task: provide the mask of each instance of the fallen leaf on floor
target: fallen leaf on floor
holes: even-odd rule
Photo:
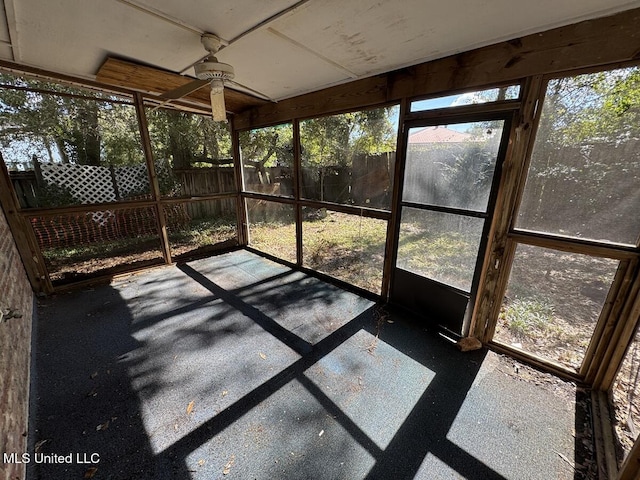
[[[90,376],[91,379],[95,379],[98,375],[98,374],[97,370],[96,372],[92,373]]]
[[[98,467],[90,467],[85,473],[83,478],[86,479],[90,479],[94,477],[98,469],[96,468]]]
[[[49,439],[46,439],[39,441],[36,443],[34,448],[36,453],[39,453],[42,446],[46,443],[50,441]]]
[[[260,352],[259,353],[260,356],[263,360],[266,359],[267,357],[264,353]]]
[[[561,459],[563,460],[570,466],[571,466],[575,471],[576,467],[572,461],[568,459],[565,455],[555,450],[553,450],[553,452],[560,456]]]
[[[109,427],[109,423],[110,423],[107,419],[107,421],[101,424],[96,427],[96,431],[101,431],[105,430]]]
[[[230,459],[229,460],[225,466],[223,471],[223,475],[225,475],[229,474],[232,466],[235,460],[235,455],[231,455]]]
[[[188,405],[186,409],[187,416],[188,415],[190,415],[192,413],[195,403],[194,401],[191,401]]]
[[[202,466],[206,463],[204,459],[200,459],[198,462],[199,467],[200,466]]]
[[[228,395],[228,391],[226,390],[223,391],[221,396],[223,397],[227,395]]]

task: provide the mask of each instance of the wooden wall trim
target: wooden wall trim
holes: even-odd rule
[[[276,103],[250,109],[234,116],[234,127],[241,130],[254,127],[272,125],[298,118],[312,117],[324,113],[333,113],[383,104],[388,101],[388,75],[380,75],[348,83],[289,99]]]
[[[525,82],[522,95],[523,103],[517,119],[513,122],[510,141],[502,168],[491,227],[480,281],[470,327],[470,334],[487,343],[493,337],[501,303],[507,284],[510,267],[515,251],[515,243],[509,239],[509,229],[517,208],[519,195],[523,187],[531,138],[536,129],[537,103],[543,91],[543,82],[541,76],[531,77]]]
[[[640,477],[640,437],[638,437],[635,442],[630,453],[628,455],[620,469],[618,475],[617,480],[638,480]]]
[[[302,118],[394,102],[407,97],[423,96],[445,92],[519,80],[527,76],[549,74],[577,69],[640,59],[640,7],[613,15],[585,21],[522,37],[384,74],[362,79],[284,100],[277,103],[252,108],[235,116],[235,128],[245,129],[288,121],[294,118]]]
[[[142,145],[149,178],[156,216],[157,227],[164,259],[167,264],[172,263],[171,251],[169,243],[166,220],[161,201],[162,196],[160,190],[158,177],[156,172],[151,141],[148,129],[148,124],[144,105],[144,101],[140,93],[136,93],[134,97],[135,101],[137,120],[142,141]]]
[[[9,228],[12,234],[18,251],[23,263],[30,284],[35,293],[52,293],[53,287],[47,273],[43,256],[29,222],[20,216],[21,211],[9,174],[0,151],[0,207],[4,211]]]

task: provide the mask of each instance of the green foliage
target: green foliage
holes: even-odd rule
[[[225,239],[236,236],[236,226],[235,221],[231,221],[223,218],[202,218],[200,219],[192,220],[188,225],[170,232],[169,237],[170,241],[178,244],[195,246],[196,248],[213,245]]]
[[[102,156],[110,165],[117,166],[136,165],[145,163],[143,151],[141,146],[138,123],[134,108],[132,106],[117,104],[104,104],[99,111],[98,123],[100,127],[102,146]]]
[[[613,143],[640,138],[640,68],[634,67],[558,79],[550,82],[547,91],[540,130],[547,142],[560,146],[582,146],[595,143]]]
[[[487,142],[470,142],[457,151],[452,152],[453,162],[440,163],[442,175],[447,181],[448,190],[444,192],[448,198],[453,198],[457,204],[466,205],[472,205],[479,195],[489,191],[492,184],[496,158],[496,149],[487,147]],[[442,199],[443,203],[447,203],[447,199]]]
[[[637,180],[640,168],[640,68],[620,69],[559,79],[549,82],[537,134],[520,213],[523,228],[600,240],[635,244],[638,235],[637,208],[633,200],[637,191]]]
[[[156,159],[168,160],[174,169],[184,169],[204,167],[211,167],[218,164],[220,160],[230,160],[232,156],[231,138],[228,125],[220,122],[215,122],[208,116],[172,110],[156,110],[148,113],[148,123],[153,152]]]
[[[45,183],[41,188],[40,186],[38,197],[39,207],[62,207],[79,203],[74,197],[67,187],[55,184],[51,184]]]
[[[382,108],[353,112],[307,120],[301,123],[300,130],[302,149],[302,163],[311,166],[346,166],[351,165],[355,155],[362,154],[376,154],[395,150],[397,127],[394,120],[397,113],[397,107]]]
[[[555,315],[554,307],[546,302],[538,299],[517,299],[507,302],[500,315],[503,320],[507,322],[507,328],[515,335],[519,337],[536,337],[545,332],[552,323]]]
[[[259,169],[267,167],[282,166],[292,166],[293,162],[293,129],[292,124],[289,123],[247,131],[240,132],[240,144],[242,160],[245,166],[253,166]]]
[[[83,89],[32,79],[15,77],[3,74],[0,79],[3,84],[29,90],[0,89],[0,143],[13,154],[34,155],[42,160],[89,165],[109,164],[118,166],[140,163],[143,159],[135,111],[131,105],[110,102],[112,98],[107,95]]]

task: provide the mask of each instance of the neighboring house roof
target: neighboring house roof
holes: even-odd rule
[[[408,144],[442,143],[456,143],[468,141],[472,136],[470,134],[456,131],[440,126],[433,126],[431,127],[427,127],[417,132],[410,135],[408,139]]]

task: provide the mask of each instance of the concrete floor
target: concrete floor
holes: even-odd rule
[[[460,354],[452,344],[399,312],[386,312],[371,301],[248,252],[238,251],[173,267],[166,267],[118,280],[113,284],[41,300],[36,328],[31,445],[43,454],[73,455],[72,463],[29,463],[29,479],[191,479],[541,479],[583,479],[579,466],[589,461],[577,432],[586,424],[581,405],[561,381],[533,382],[506,373],[511,363],[486,350]]]

